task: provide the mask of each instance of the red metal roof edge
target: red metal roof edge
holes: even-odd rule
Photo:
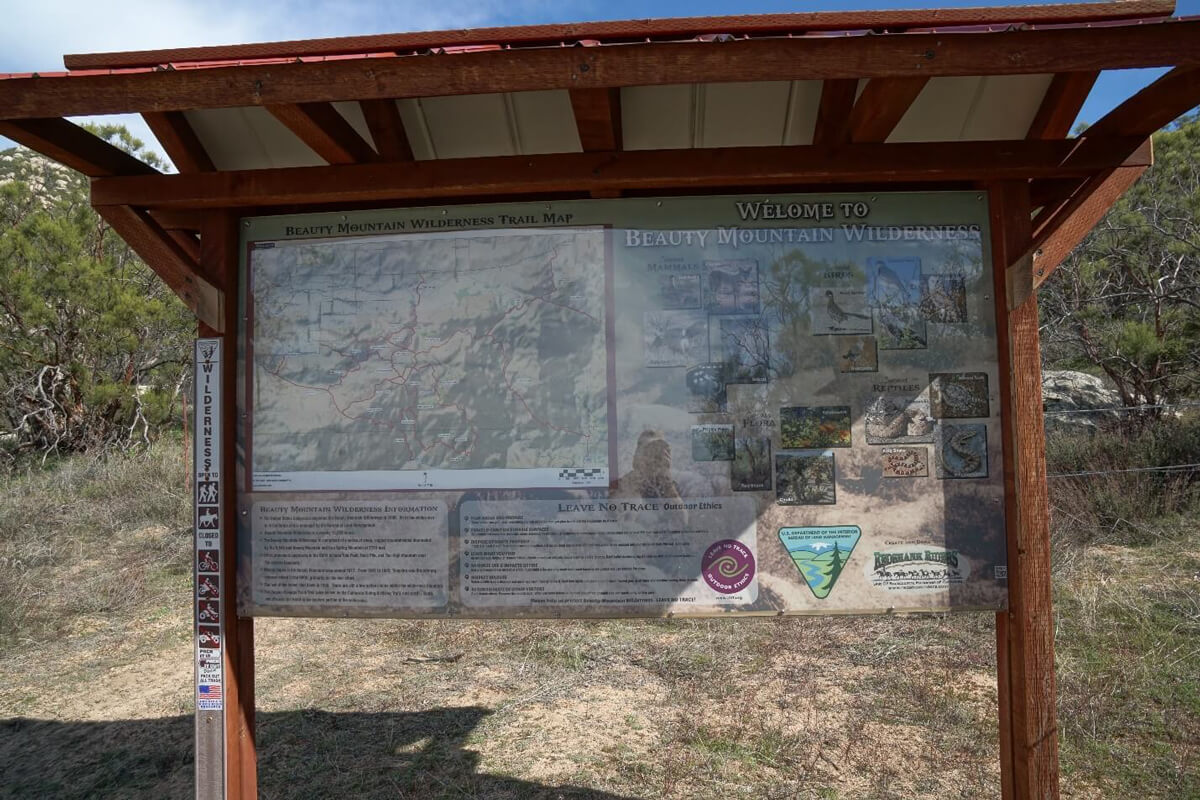
[[[1056,24],[1079,25],[1109,21],[1147,19],[1170,16],[1175,10],[1175,0],[1117,0],[1113,2],[990,7],[743,15],[519,26],[389,34],[141,51],[66,55],[63,62],[69,71],[153,68],[171,64],[177,67],[196,62],[242,63],[324,56],[367,55],[372,53],[468,47],[480,45],[523,46],[573,44],[585,39],[616,43],[711,34],[757,35],[831,31],[959,27],[1004,24]]]

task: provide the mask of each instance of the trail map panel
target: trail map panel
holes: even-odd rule
[[[1008,593],[998,355],[986,196],[976,191],[590,200],[269,217],[245,220],[240,375],[239,610],[247,615],[465,617],[880,613],[1004,608]]]
[[[608,482],[608,407],[604,230],[590,229],[482,231],[256,243],[250,254],[253,339],[253,485],[255,489],[323,490],[346,489],[463,489],[479,487],[606,486]]]

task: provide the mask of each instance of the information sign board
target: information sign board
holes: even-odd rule
[[[1007,591],[997,356],[986,200],[979,192],[941,192],[597,200],[390,210],[247,219],[243,227],[239,458],[240,605],[245,614],[417,616],[624,616],[860,612],[1004,607]]]

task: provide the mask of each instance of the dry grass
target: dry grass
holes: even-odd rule
[[[696,621],[405,621],[262,619],[257,622],[260,783],[263,797],[494,798],[794,798],[978,798],[998,795],[993,619],[984,614],[938,618],[805,618]],[[177,450],[166,448],[134,462],[71,461],[55,472],[12,481],[5,489],[0,521],[6,646],[0,664],[0,797],[187,797],[191,790],[190,654],[186,516]],[[1200,798],[1197,776],[1200,538],[1193,523],[1134,547],[1071,544],[1078,555],[1059,561],[1059,672],[1065,797]],[[177,497],[155,501],[171,485]]]

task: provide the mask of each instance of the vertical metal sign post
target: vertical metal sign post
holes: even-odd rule
[[[196,341],[194,354],[195,416],[194,484],[195,512],[194,610],[196,727],[195,770],[196,800],[221,800],[224,796],[224,681],[223,654],[226,610],[222,608],[221,591],[223,581],[221,553],[222,514],[222,445],[221,394],[222,341],[218,338],[203,338]]]

